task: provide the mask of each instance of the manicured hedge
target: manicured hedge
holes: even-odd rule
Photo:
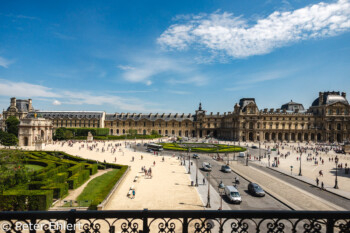
[[[125,167],[120,165],[105,163],[98,163],[97,161],[85,159],[67,154],[63,152],[45,151],[28,151],[22,152],[25,156],[20,158],[23,160],[23,164],[31,164],[43,166],[45,167],[37,171],[28,173],[29,177],[24,180],[30,180],[30,182],[16,184],[5,190],[0,195],[0,211],[5,210],[46,210],[50,207],[52,200],[64,197],[68,193],[68,189],[74,189],[82,185],[85,181],[89,179],[90,175],[96,174],[98,169],[105,169],[106,167],[119,169]]]
[[[42,190],[53,190],[53,198],[57,199],[61,198],[67,194],[68,192],[68,183],[54,183],[41,187]]]
[[[0,195],[0,209],[3,211],[17,211],[38,210],[48,210],[52,203],[53,199],[53,190],[10,190],[4,192],[3,195]]]
[[[89,170],[83,170],[81,171],[80,171],[69,178],[68,179],[67,181],[69,185],[69,189],[75,189],[82,185],[87,179],[88,181],[90,173]]]
[[[70,177],[75,174],[83,170],[84,170],[85,166],[84,164],[80,163],[77,164],[72,167],[71,167],[68,169],[67,170],[69,174],[69,178]]]
[[[87,168],[90,172],[90,175],[93,175],[97,173],[98,169],[98,165],[96,164],[90,164],[86,166],[86,170]]]
[[[72,132],[74,136],[88,136],[88,132],[92,132],[90,133],[94,136],[104,136],[109,134],[109,129],[107,128],[62,128],[64,127],[60,128],[64,130],[64,131],[68,130]]]

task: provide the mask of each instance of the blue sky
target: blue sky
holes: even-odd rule
[[[32,98],[34,107],[41,110],[94,110],[112,112],[176,112],[193,113],[200,101],[208,112],[232,112],[234,104],[244,97],[255,97],[260,109],[267,108],[277,108],[292,99],[308,107],[317,96],[319,91],[335,90],[350,93],[350,0],[317,1],[313,0],[248,0],[244,1],[228,0],[165,1],[161,0],[117,1],[16,1],[0,1],[0,107],[8,108],[10,97]]]

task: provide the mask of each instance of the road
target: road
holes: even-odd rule
[[[219,170],[223,164],[222,162],[218,162],[210,157],[206,155],[200,155],[200,159],[198,159],[198,167],[200,168],[203,162],[207,162],[211,163],[212,167],[212,171],[210,173],[210,182],[213,187],[218,187],[221,180],[226,186],[230,185],[234,185],[235,177],[239,177],[240,184],[236,186],[242,198],[242,202],[240,205],[231,203],[227,198],[222,199],[234,210],[289,210],[289,208],[279,201],[273,197],[268,194],[265,195],[265,197],[257,197],[253,196],[249,193],[247,189],[249,182],[242,177],[237,174],[233,172],[229,173],[225,173]],[[204,174],[208,173],[200,169],[200,172]]]

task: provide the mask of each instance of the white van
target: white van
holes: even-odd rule
[[[206,171],[211,171],[212,169],[212,168],[211,164],[207,162],[203,162],[202,167],[203,170]]]
[[[238,156],[239,157],[244,158],[245,156],[245,152],[240,152]]]
[[[241,197],[237,189],[233,186],[225,186],[225,194],[231,202],[235,203],[240,204],[242,201]]]

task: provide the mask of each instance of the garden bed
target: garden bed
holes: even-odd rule
[[[197,143],[159,143],[159,145],[162,145],[164,150],[181,151],[187,152],[191,148],[191,152],[204,153],[226,153],[241,152],[246,150],[246,148],[235,146],[221,144],[217,144]]]

